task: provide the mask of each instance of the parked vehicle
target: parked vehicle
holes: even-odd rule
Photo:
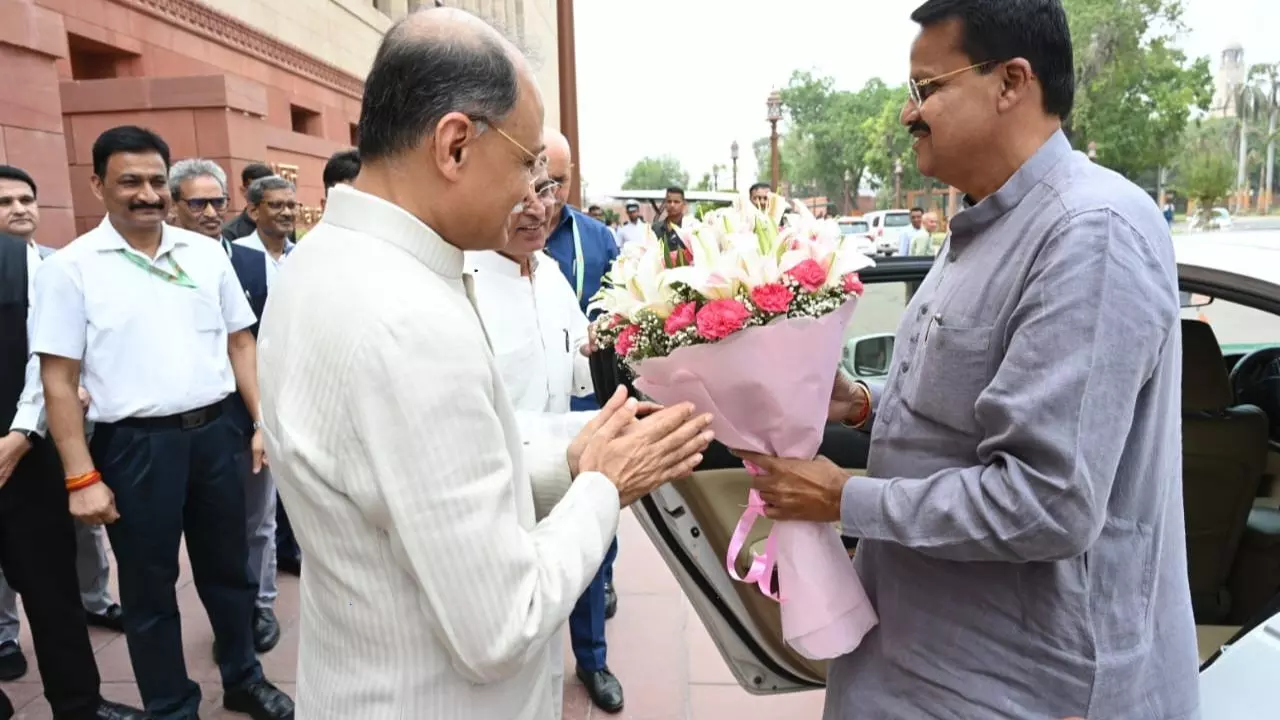
[[[899,248],[901,231],[910,224],[910,210],[887,210],[885,211],[875,211],[862,216],[869,223],[869,232],[878,254],[888,256],[897,255]]]
[[[865,255],[872,256],[876,255],[876,249],[871,237],[869,224],[865,218],[847,216],[836,219],[843,237],[855,239],[857,249]]]
[[[1188,218],[1188,229],[1192,231],[1211,230],[1230,230],[1233,226],[1233,219],[1227,208],[1217,207],[1206,212],[1204,211],[1198,212]]]

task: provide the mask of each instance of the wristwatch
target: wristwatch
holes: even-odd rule
[[[34,431],[21,428],[12,428],[10,432],[17,432],[22,433],[24,437],[28,440],[29,444],[34,445],[41,436]]]

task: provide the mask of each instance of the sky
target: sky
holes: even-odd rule
[[[772,89],[785,86],[793,70],[805,69],[834,78],[839,89],[856,89],[877,75],[893,85],[906,79],[910,46],[917,29],[908,16],[921,0],[654,0],[627,4],[614,0],[575,0],[575,10],[580,156],[578,163],[590,197],[620,188],[630,166],[642,157],[669,154],[680,160],[694,184],[717,162],[729,167],[731,142],[740,144],[739,184],[749,184],[757,175],[751,144],[768,134],[765,100]],[[1280,44],[1274,41],[1280,25],[1280,0],[1184,0],[1189,31],[1180,42],[1190,56],[1209,56],[1216,71],[1221,51],[1233,41],[1245,47],[1245,63],[1280,61]],[[727,170],[719,179],[722,189],[731,186]]]

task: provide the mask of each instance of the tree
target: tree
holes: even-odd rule
[[[621,189],[628,190],[636,189],[653,190],[662,190],[670,186],[687,187],[689,182],[689,175],[675,158],[666,155],[659,157],[645,157],[631,167]]]
[[[1178,151],[1193,106],[1207,111],[1212,100],[1213,80],[1206,57],[1188,63],[1185,54],[1175,46],[1176,36],[1186,28],[1182,22],[1183,0],[1064,0],[1072,33],[1076,66],[1076,104],[1064,127],[1075,148],[1083,150],[1092,142],[1096,143],[1099,162],[1131,178],[1168,166]]]
[[[1220,119],[1207,119],[1193,124],[1189,129],[1174,169],[1177,179],[1177,188],[1187,199],[1192,200],[1198,205],[1201,212],[1206,212],[1231,193],[1236,177],[1232,148],[1235,132],[1233,126],[1234,122]]]

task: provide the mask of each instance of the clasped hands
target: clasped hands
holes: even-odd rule
[[[687,476],[702,462],[702,453],[714,437],[709,427],[712,417],[708,414],[696,416],[692,403],[682,403],[664,408],[657,405],[628,398],[625,388],[619,387],[602,409],[582,430],[568,447],[567,458],[573,477],[585,472],[599,472],[611,481],[618,490],[620,506],[625,507],[669,481]]]
[[[766,473],[755,477],[752,485],[765,504],[765,516],[774,520],[792,520],[822,522],[837,522],[840,518],[842,492],[849,477],[849,473],[822,456],[809,460],[778,458],[734,449],[734,455],[757,466]],[[865,387],[852,381],[842,372],[837,371],[829,409],[828,421],[847,422],[868,417],[870,409],[870,395]]]

